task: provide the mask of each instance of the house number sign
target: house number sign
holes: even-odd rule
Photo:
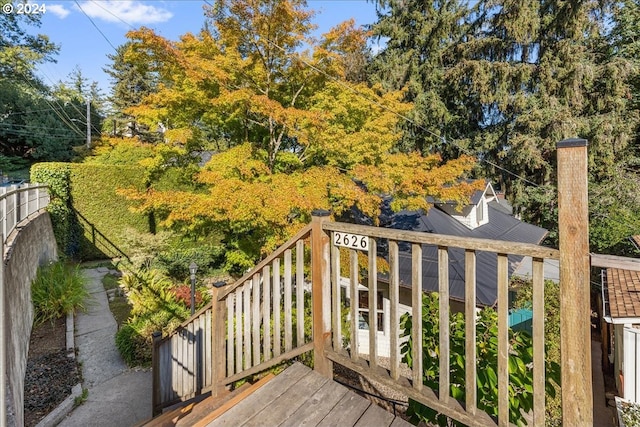
[[[344,233],[340,232],[333,232],[333,241],[334,245],[339,246],[346,247],[352,249],[367,251],[369,250],[369,237],[360,235]]]

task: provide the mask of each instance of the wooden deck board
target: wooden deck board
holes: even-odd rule
[[[354,427],[367,427],[371,426],[388,427],[395,419],[394,415],[387,411],[376,405],[372,404],[369,407],[360,418]]]
[[[406,427],[410,424],[379,407],[345,387],[324,377],[301,364],[295,363],[264,386],[206,425],[215,427],[224,426],[242,426],[246,427],[277,426],[283,427],[306,426],[383,426]]]
[[[371,402],[352,392],[348,392],[343,398],[327,415],[318,425],[318,427],[351,426],[353,426],[372,403]]]
[[[246,420],[269,405],[282,394],[292,387],[309,372],[308,368],[298,363],[296,363],[270,381],[270,387],[264,387],[255,392],[248,398],[240,402],[232,408],[212,422],[207,426],[237,426],[240,424],[239,420]]]
[[[246,427],[275,426],[281,422],[290,418],[298,409],[306,406],[311,397],[317,393],[329,380],[320,376],[309,370],[306,376],[299,380],[295,385],[282,394],[268,406],[261,411],[257,413],[243,423],[237,424]]]
[[[339,401],[346,395],[348,390],[344,387],[337,383],[332,381],[327,381],[316,393],[307,400],[306,404],[297,409],[290,417],[282,422],[279,427],[292,427],[315,426],[320,423]]]

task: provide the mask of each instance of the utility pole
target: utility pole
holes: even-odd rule
[[[86,105],[87,109],[86,110],[86,125],[87,123],[86,139],[87,149],[91,149],[91,130],[90,111],[91,101],[87,97]]]

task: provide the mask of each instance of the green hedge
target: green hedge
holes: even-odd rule
[[[49,185],[51,190],[51,204],[49,209],[54,223],[54,230],[59,245],[66,254],[77,259],[94,259],[104,257],[103,245],[93,245],[94,234],[89,227],[81,227],[82,222],[74,212],[73,207],[111,241],[127,253],[126,243],[124,236],[128,229],[132,228],[140,232],[149,232],[149,223],[147,215],[132,212],[129,208],[130,202],[115,193],[117,189],[132,187],[141,190],[145,188],[145,171],[142,167],[130,166],[71,163],[51,163],[33,164],[31,171],[31,181]]]
[[[145,171],[142,167],[92,164],[72,164],[70,177],[72,192],[72,204],[85,218],[118,247],[127,252],[125,235],[130,228],[140,232],[149,232],[149,226],[148,215],[132,212],[130,208],[131,203],[123,197],[116,194],[117,189],[132,187],[144,191],[146,178]],[[89,253],[93,247],[93,235],[85,228],[85,239],[81,248],[82,258],[94,258],[99,255]]]

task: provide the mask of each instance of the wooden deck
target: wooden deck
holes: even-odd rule
[[[300,363],[295,363],[264,386],[207,425],[212,427],[225,426],[354,426],[412,426],[409,423],[397,417],[337,383],[323,377]]]
[[[190,427],[219,426],[270,426],[290,427],[307,426],[341,426],[403,427],[411,424],[374,404],[337,383],[324,377],[300,363],[295,363],[277,376],[269,375],[253,385],[246,384],[234,392],[220,399],[207,398],[199,402],[186,403],[177,408],[142,424],[147,427],[192,426]]]

